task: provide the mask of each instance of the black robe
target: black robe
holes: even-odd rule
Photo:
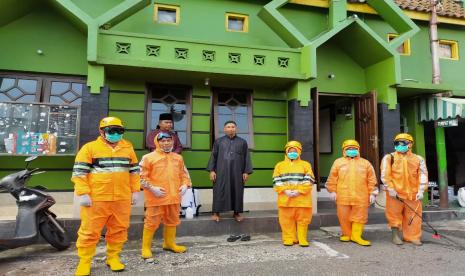
[[[252,165],[246,140],[236,136],[232,138],[225,135],[214,142],[212,153],[207,168],[208,171],[215,171],[217,176],[216,181],[213,185],[213,204],[212,211],[216,213],[233,210],[238,213],[243,213],[243,198],[244,190],[243,173],[252,174]]]

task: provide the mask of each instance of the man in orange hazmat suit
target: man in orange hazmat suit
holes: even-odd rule
[[[173,152],[173,136],[168,132],[161,132],[156,135],[154,140],[155,150],[151,153],[144,155],[140,163],[141,171],[141,181],[144,188],[145,202],[146,208],[142,244],[142,257],[149,261],[153,260],[152,255],[151,247],[153,236],[162,221],[164,225],[163,237],[164,241],[163,245],[163,249],[178,253],[184,253],[187,247],[176,245],[175,241],[176,233],[176,227],[181,223],[179,218],[181,197],[191,185],[191,181],[183,160],[182,156]]]
[[[312,216],[312,186],[315,182],[313,172],[310,163],[300,159],[302,149],[302,145],[297,141],[289,141],[285,146],[285,159],[277,164],[274,169],[273,178],[274,189],[278,194],[278,201],[277,199],[279,223],[281,227],[283,244],[286,246],[291,246],[296,243],[303,247],[309,246],[307,239],[307,234],[308,226],[311,222]]]
[[[394,142],[395,152],[387,155],[382,159],[381,166],[381,180],[389,195],[386,199],[386,207],[385,212],[388,224],[392,231],[392,242],[397,245],[403,244],[400,234],[401,229],[404,241],[410,242],[416,245],[422,245],[421,240],[422,230],[421,232],[422,219],[416,216],[414,210],[421,215],[422,211],[422,204],[421,200],[428,184],[428,174],[426,164],[424,160],[421,156],[412,153],[413,137],[406,133],[400,133],[395,137]]]
[[[361,158],[359,153],[360,147],[358,142],[354,140],[345,140],[342,145],[343,157],[337,159],[333,164],[326,185],[328,191],[331,199],[336,201],[337,209],[337,214],[340,224],[342,232],[340,240],[344,242],[351,241],[363,246],[370,246],[370,241],[362,239],[363,228],[368,219],[368,211],[369,205],[374,203],[378,192],[376,176],[374,169],[368,160]]]
[[[78,231],[78,238],[76,244],[80,259],[75,275],[90,275],[91,262],[96,250],[96,246],[99,241],[102,229],[106,226],[107,257],[106,262],[112,271],[122,271],[126,267],[121,262],[119,256],[123,246],[127,239],[127,230],[129,226],[131,208],[131,204],[135,204],[137,200],[137,194],[140,190],[140,182],[138,161],[131,143],[123,139],[124,128],[121,120],[115,117],[106,117],[100,121],[99,128],[100,136],[94,141],[85,144],[77,154],[71,179],[75,185],[75,193],[78,197],[81,207],[80,213],[81,219],[81,225]]]

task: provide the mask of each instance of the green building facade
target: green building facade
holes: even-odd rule
[[[443,54],[451,57],[441,59],[442,84],[431,85],[431,60],[427,13],[406,8],[401,1],[368,0],[364,3],[329,0],[188,0],[4,0],[0,4],[0,103],[52,103],[75,107],[79,111],[75,116],[78,132],[64,144],[58,135],[56,154],[49,154],[33,163],[49,172],[32,178],[31,185],[39,184],[54,190],[73,190],[70,175],[74,160],[72,143],[77,148],[96,137],[98,120],[105,115],[121,117],[127,129],[124,137],[132,142],[139,157],[146,153],[145,138],[148,132],[155,127],[159,112],[174,112],[176,128],[185,147],[183,154],[195,187],[208,188],[212,186],[205,171],[214,138],[221,136],[223,121],[234,118],[239,124],[240,135],[248,139],[255,171],[247,183],[247,187],[272,187],[271,176],[274,165],[283,158],[283,146],[290,139],[300,140],[304,146],[303,157],[319,167],[318,171],[323,183],[333,161],[341,155],[340,145],[344,139],[355,138],[366,142],[362,153],[374,162],[391,150],[393,136],[402,129],[410,131],[416,139],[415,150],[422,155],[427,155],[428,142],[425,138],[426,125],[418,118],[420,111],[415,99],[443,92],[456,97],[465,96],[465,80],[462,76],[465,16],[440,16],[439,36],[445,46]],[[6,140],[15,129],[5,126],[0,133],[0,176],[22,168],[24,156],[31,152],[7,153]]]

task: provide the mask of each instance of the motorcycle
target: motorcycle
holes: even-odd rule
[[[9,192],[16,200],[18,210],[14,235],[10,237],[0,237],[0,250],[6,250],[24,246],[36,243],[40,235],[50,244],[58,250],[66,250],[70,245],[70,240],[66,231],[62,223],[58,221],[55,214],[48,209],[56,203],[52,196],[45,192],[46,188],[39,186],[32,188],[26,187],[27,181],[34,175],[40,174],[46,172],[38,169],[28,169],[29,163],[37,158],[37,156],[31,156],[26,159],[26,168],[18,172],[6,176],[0,180],[0,189]]]

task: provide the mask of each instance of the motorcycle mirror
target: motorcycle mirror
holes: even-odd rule
[[[33,156],[31,156],[25,159],[26,165],[26,170],[28,167],[30,162],[34,160],[39,156],[35,155]]]
[[[32,175],[36,175],[41,174],[46,172],[44,171],[38,171],[31,174]]]
[[[25,159],[26,162],[30,162],[34,160],[39,156],[35,155],[33,156],[31,156]]]

